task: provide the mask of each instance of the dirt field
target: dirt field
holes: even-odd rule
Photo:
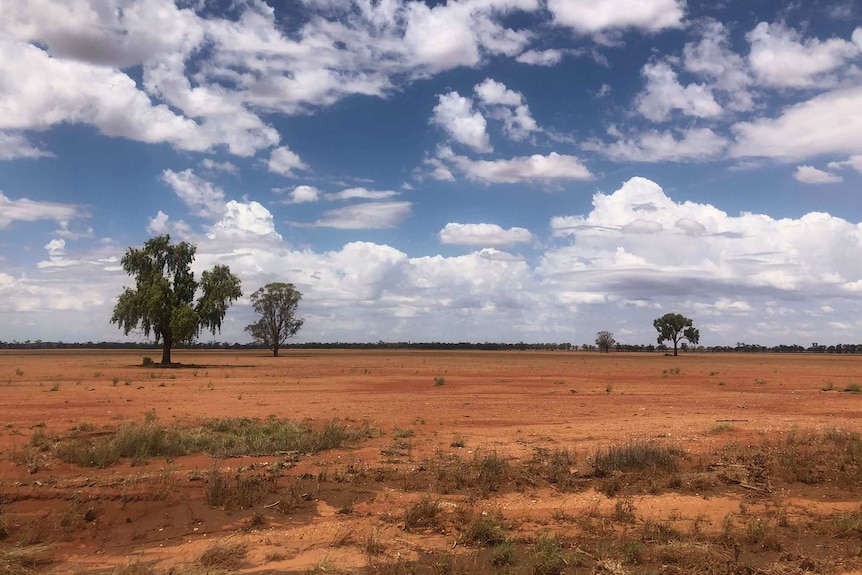
[[[180,368],[141,367],[142,352],[44,352],[0,354],[0,573],[535,573],[813,573],[858,574],[862,564],[862,357],[795,355],[663,355],[538,352],[287,351],[277,359],[260,352],[174,352]],[[130,425],[146,430],[151,444],[176,430],[195,430],[215,418],[253,418],[265,422],[295,421],[314,431],[337,425],[347,435],[343,447],[259,448],[239,456],[216,447],[188,448],[203,432],[185,441],[183,451],[96,464],[100,448]]]

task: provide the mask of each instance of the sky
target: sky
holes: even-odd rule
[[[220,335],[202,334],[202,341],[249,342],[244,327],[256,319],[247,296],[270,281],[292,282],[301,292],[304,325],[294,341],[474,341],[591,343],[599,330],[609,330],[622,343],[654,343],[653,319],[671,311],[693,318],[703,345],[862,343],[862,4],[851,1],[519,0],[229,0],[0,0],[0,340],[124,341],[123,333],[108,321],[122,287],[135,285],[119,266],[124,251],[162,233],[197,245],[196,274],[224,263],[241,279],[245,296],[228,311]]]

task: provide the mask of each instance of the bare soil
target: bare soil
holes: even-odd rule
[[[554,352],[285,351],[276,359],[263,352],[174,351],[175,368],[141,367],[142,356],[160,357],[157,352],[0,352],[0,552],[47,544],[52,562],[26,568],[49,573],[135,572],[184,573],[207,550],[230,542],[246,550],[235,564],[218,565],[199,572],[286,573],[862,573],[862,527],[844,528],[859,510],[862,479],[845,460],[818,460],[821,443],[796,438],[853,436],[862,433],[862,394],[845,391],[862,382],[862,357],[835,355],[690,354],[674,357],[652,354]],[[369,423],[378,433],[347,448],[320,452],[219,459],[202,454],[121,462],[101,470],[61,462],[49,449],[32,449],[38,438],[107,437],[126,421],[152,421],[189,428],[211,418],[271,416],[305,422],[314,428],[336,419],[353,428]],[[680,451],[676,469],[598,474],[593,464],[598,449],[648,443]],[[213,508],[204,498],[214,470],[232,477],[267,477],[273,481],[265,496],[247,508]],[[478,518],[493,518],[515,550],[510,563],[498,560],[499,547],[469,540],[468,524]],[[405,513],[424,496],[439,505],[439,515],[421,529],[405,526]],[[539,565],[535,549],[542,537],[555,539],[565,560],[555,572]],[[572,461],[549,475],[549,458],[566,450]],[[501,461],[503,467],[487,482],[482,465]]]

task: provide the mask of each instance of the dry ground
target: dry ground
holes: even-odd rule
[[[559,573],[858,573],[862,565],[862,393],[862,357],[795,355],[687,355],[509,352],[290,351],[275,359],[261,352],[174,352],[180,368],[141,367],[142,352],[42,352],[0,352],[0,575],[23,573],[529,573],[539,575]],[[215,456],[186,447],[192,453],[133,457],[96,467],[64,462],[70,446],[102,446],[130,422],[151,431],[194,430],[214,418],[292,419],[317,432],[329,424],[356,434],[343,448],[261,449],[240,457]]]

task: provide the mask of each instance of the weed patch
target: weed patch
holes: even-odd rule
[[[408,507],[404,515],[404,527],[407,530],[422,529],[433,529],[439,527],[441,523],[441,510],[439,501],[425,495],[417,502]]]
[[[626,444],[597,449],[592,460],[592,464],[595,474],[600,477],[616,472],[629,472],[656,469],[674,471],[678,469],[677,458],[681,455],[680,451],[674,448],[647,442],[634,441]]]

